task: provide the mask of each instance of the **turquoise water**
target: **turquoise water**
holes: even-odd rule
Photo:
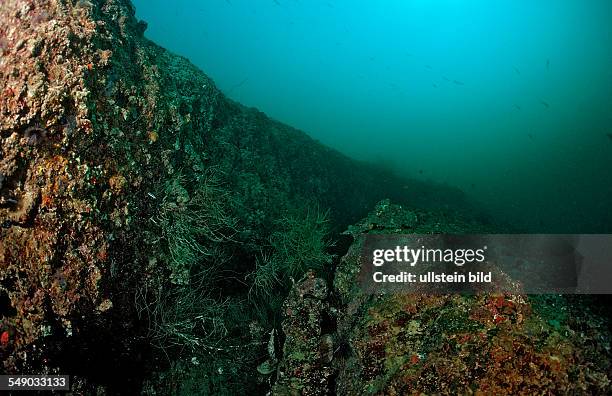
[[[611,232],[612,222],[609,206],[612,198],[612,109],[612,1],[452,1],[258,0],[177,0],[171,3],[159,0],[134,0],[138,17],[150,23],[146,36],[174,52],[187,57],[212,78],[223,92],[241,103],[259,108],[270,116],[307,132],[314,138],[354,158],[377,162],[402,175],[459,187],[496,216],[525,230],[553,232]]]

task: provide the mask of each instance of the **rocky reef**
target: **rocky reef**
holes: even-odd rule
[[[431,295],[414,293],[392,294],[365,294],[359,286],[360,255],[365,238],[369,233],[432,233],[436,232],[475,233],[490,231],[486,226],[447,217],[441,219],[431,213],[410,210],[387,200],[379,203],[370,215],[347,231],[355,240],[338,265],[329,298],[320,303],[303,291],[320,282],[319,290],[326,290],[324,280],[308,278],[296,285],[286,303],[284,327],[288,335],[275,394],[341,395],[470,394],[607,394],[612,390],[610,356],[611,333],[607,319],[588,307],[588,297],[571,298],[555,295],[535,296],[482,293],[471,295],[450,294]],[[323,359],[316,344],[323,339],[333,340],[324,350],[334,351]],[[334,326],[324,322],[323,317],[334,318]],[[312,386],[313,378],[319,379],[319,386]],[[296,307],[295,295],[302,297]],[[302,360],[296,364],[296,355]]]
[[[146,22],[138,21],[129,0],[5,0],[0,8],[0,364],[3,373],[72,373],[76,390],[139,390],[147,374],[172,366],[177,355],[194,362],[225,353],[224,361],[257,353],[263,340],[243,336],[248,327],[269,333],[291,277],[311,266],[320,268],[329,255],[319,250],[326,245],[325,230],[338,230],[356,220],[383,196],[417,204],[458,205],[466,202],[460,192],[451,188],[406,181],[373,166],[354,161],[322,145],[297,130],[226,98],[208,77],[189,62],[145,39]],[[297,257],[283,248],[296,241],[303,243],[301,253],[313,252],[308,261],[294,261],[289,269],[282,257]],[[239,369],[256,375],[256,365],[250,362]],[[308,230],[310,241],[298,237]]]
[[[129,0],[3,0],[0,9],[0,324],[0,373],[70,374],[74,394],[266,394],[374,393],[504,391],[606,392],[609,385],[609,338],[604,322],[557,299],[537,301],[523,296],[433,297],[365,296],[355,287],[356,257],[365,232],[484,232],[495,230],[458,189],[404,179],[370,164],[358,162],[318,143],[302,132],[225,98],[211,79],[185,59],[155,45],[145,37],[146,23],[137,19]],[[365,220],[357,222],[383,198],[410,205],[410,210],[384,201]],[[553,302],[561,318],[546,311]]]

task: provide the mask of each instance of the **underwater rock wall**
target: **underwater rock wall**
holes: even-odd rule
[[[95,45],[105,24],[91,19],[92,6],[88,3],[5,1],[0,9],[0,85],[2,92],[0,103],[0,243],[0,293],[4,298],[0,313],[0,331],[7,335],[0,351],[3,369],[10,372],[35,370],[48,358],[41,356],[42,340],[61,333],[64,338],[77,333],[83,321],[98,322],[112,307],[109,290],[103,291],[102,284],[109,279],[111,267],[115,262],[116,248],[127,231],[128,200],[120,192],[128,188],[127,182],[110,184],[120,179],[119,160],[109,145],[109,138],[97,119],[95,81],[109,66],[111,52]]]
[[[133,304],[138,295],[152,301],[168,285],[188,284],[191,270],[205,259],[240,263],[242,271],[254,265],[254,257],[274,229],[277,220],[288,210],[313,205],[330,210],[334,226],[341,227],[357,219],[383,196],[426,203],[434,196],[443,201],[459,203],[462,199],[459,191],[443,188],[443,194],[405,186],[406,182],[380,169],[354,161],[322,145],[301,132],[225,98],[210,79],[187,60],[158,47],[143,36],[147,23],[136,21],[132,5],[126,0],[4,0],[0,9],[0,261],[0,358],[3,372],[71,372],[88,378],[99,365],[118,374],[136,360],[141,361],[148,341],[141,313],[145,308]]]

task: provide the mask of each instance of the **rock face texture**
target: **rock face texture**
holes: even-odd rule
[[[184,59],[156,46],[143,36],[147,24],[136,20],[129,0],[3,0],[0,9],[0,319],[0,359],[2,372],[71,372],[86,383],[103,383],[98,368],[118,374],[129,370],[134,374],[122,386],[139,390],[141,375],[153,362],[148,346],[155,343],[215,349],[190,333],[213,335],[232,332],[211,318],[181,327],[184,317],[204,317],[191,303],[171,307],[172,323],[159,303],[174,299],[185,303],[196,294],[179,288],[194,283],[194,273],[204,273],[221,265],[241,278],[255,268],[257,257],[286,213],[312,204],[329,210],[333,226],[341,227],[358,219],[377,201],[385,196],[424,205],[433,203],[461,205],[462,193],[446,187],[431,188],[351,160],[320,144],[299,131],[225,98],[206,75]],[[248,291],[248,285],[219,279],[202,289],[222,291],[207,295],[208,308],[225,299],[222,295],[229,290],[233,296]]]
[[[611,335],[607,320],[589,308],[584,297],[534,296],[483,293],[474,295],[378,294],[365,294],[359,286],[358,276],[362,246],[368,234],[420,234],[441,232],[456,233],[481,233],[491,231],[480,224],[404,208],[386,200],[379,203],[371,214],[348,230],[355,240],[338,265],[329,295],[335,296],[314,305],[308,297],[296,301],[296,296],[305,295],[301,290],[324,280],[307,279],[295,286],[286,303],[284,327],[287,337],[284,356],[280,364],[276,394],[341,395],[472,394],[608,394],[612,390],[610,356]],[[332,372],[328,361],[322,361],[313,344],[325,332],[332,341]],[[335,319],[335,326],[323,323],[326,316]],[[313,377],[321,379],[321,387],[311,386]],[[303,360],[296,365],[296,356]]]
[[[334,339],[332,333],[326,333],[325,322],[330,320],[329,316],[330,309],[328,301],[328,290],[325,280],[315,277],[313,273],[309,273],[304,280],[300,281],[291,291],[284,305],[283,313],[285,317],[282,328],[285,339],[282,354],[284,360],[278,369],[277,378],[272,392],[279,395],[290,394],[328,394],[332,389],[331,381],[334,371],[332,364],[334,352]]]

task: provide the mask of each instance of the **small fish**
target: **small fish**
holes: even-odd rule
[[[520,75],[521,74],[520,70],[516,67],[513,67],[513,69],[517,75]]]
[[[279,1],[277,0],[273,0],[276,5],[279,6],[281,5]]]
[[[425,69],[426,68],[430,70],[432,70],[432,66],[430,65],[425,65]]]
[[[419,174],[423,174],[423,170],[421,169],[419,169]]]
[[[528,136],[531,141],[532,139],[533,141],[534,137],[532,133],[528,133]]]
[[[453,80],[452,82],[457,85],[466,85],[462,82],[457,80]]]
[[[470,184],[471,188],[475,188],[475,183],[472,183]]]
[[[612,133],[606,133],[606,135],[611,141],[612,139]]]
[[[548,58],[546,61],[546,68],[548,72],[550,65],[550,61]]]
[[[547,108],[551,107],[550,106],[547,102],[541,99],[540,98],[540,103]]]
[[[450,82],[450,79],[448,77],[444,76],[442,76],[442,79],[448,82]]]
[[[431,85],[435,88],[439,87],[438,86],[438,85],[434,83]]]
[[[514,106],[517,110],[521,110],[521,106],[520,106],[516,104],[514,104]]]

